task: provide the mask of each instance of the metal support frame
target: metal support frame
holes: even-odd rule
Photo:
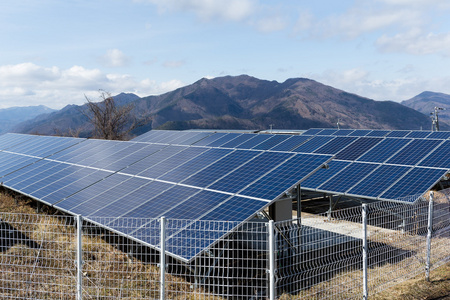
[[[274,227],[274,222],[273,220],[269,220],[268,227],[268,235],[269,250],[268,248],[269,254],[269,271],[268,269],[269,277],[269,299],[271,300],[275,300],[276,295],[275,278],[275,248]]]
[[[166,218],[161,216],[160,221],[160,273],[160,300],[165,300],[165,275],[166,263],[165,251],[166,229]]]
[[[429,201],[428,212],[427,236],[427,244],[426,265],[426,281],[430,281],[430,277],[431,259],[431,240],[432,236],[433,216],[433,205],[434,195],[433,191],[430,191]]]
[[[83,278],[82,267],[83,263],[82,258],[82,218],[81,214],[76,216],[76,220],[77,228],[76,226],[77,238],[77,247],[76,256],[77,278],[76,300],[81,300],[82,298],[82,282]]]
[[[362,255],[363,263],[362,261],[363,267],[363,299],[366,300],[368,299],[368,254],[367,233],[367,204],[362,204],[362,223],[363,227],[362,232],[362,247],[363,257]]]

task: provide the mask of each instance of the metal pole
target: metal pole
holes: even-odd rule
[[[368,299],[368,276],[367,272],[368,266],[368,258],[367,233],[367,204],[362,204],[362,217],[363,233],[362,231],[363,239],[362,237],[363,249],[363,299],[366,300]]]
[[[275,300],[275,290],[276,292],[275,283],[275,246],[274,241],[275,243],[274,234],[274,222],[273,220],[269,220],[268,226],[269,236],[269,241],[268,239],[269,245],[269,299],[271,300]]]
[[[81,214],[76,216],[77,228],[77,251],[76,255],[77,275],[77,294],[76,299],[78,300],[82,300],[82,279],[83,281],[82,267],[83,263],[82,258],[82,218]]]
[[[432,235],[433,207],[433,201],[434,195],[433,191],[430,191],[429,203],[428,210],[428,220],[427,231],[428,229],[427,236],[427,247],[426,268],[426,281],[430,281],[430,272],[431,262],[430,264],[431,256],[431,241]]]
[[[165,300],[165,270],[166,266],[165,255],[165,250],[166,228],[166,221],[165,217],[161,217],[160,220],[160,244],[161,248],[160,255],[160,300]]]

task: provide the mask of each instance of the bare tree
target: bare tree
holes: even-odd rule
[[[126,139],[131,131],[140,125],[132,115],[132,111],[135,105],[131,104],[121,106],[117,106],[113,98],[110,93],[100,90],[100,102],[94,102],[86,96],[86,109],[82,111],[82,112],[89,120],[94,127],[94,132],[93,137],[95,138],[113,140],[122,140]]]

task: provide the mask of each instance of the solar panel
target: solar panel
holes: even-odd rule
[[[372,130],[367,130],[364,129],[360,130],[355,130],[347,136],[365,136],[369,134]]]
[[[408,165],[415,165],[424,158],[427,154],[438,146],[443,140],[426,140],[416,139],[407,145],[387,161],[387,163],[395,164]]]
[[[304,135],[315,135],[324,130],[325,129],[315,128],[311,128],[313,129],[309,129],[302,134]]]
[[[393,184],[408,171],[412,168],[404,166],[386,165],[381,165],[373,172],[368,176],[358,183],[358,185],[349,190],[347,194],[358,196],[363,196],[375,198],[377,197],[384,191]]]
[[[328,142],[324,145],[318,148],[317,150],[313,151],[314,153],[327,154],[333,154],[333,155],[337,153],[343,149],[348,146],[358,138],[354,137],[337,137],[332,140]]]
[[[218,139],[215,140],[206,145],[206,146],[213,147],[218,147],[222,146],[227,143],[238,137],[242,135],[241,133],[228,133]]]
[[[330,179],[342,170],[352,162],[346,161],[334,160],[328,163],[328,167],[320,169],[302,183],[302,188],[310,189],[315,190],[318,186],[322,184],[326,181]]]
[[[332,135],[341,136],[347,136],[351,134],[351,133],[355,131],[352,129],[342,129],[338,130],[336,132],[332,133]]]
[[[450,137],[450,132],[433,132],[426,138],[435,139],[449,139]]]
[[[273,147],[268,149],[274,151],[290,151],[295,148],[312,138],[314,136],[299,135],[301,136],[292,136]]]
[[[328,136],[316,136],[305,142],[298,147],[292,150],[292,151],[296,152],[311,153],[315,151],[317,149],[323,146],[327,143],[335,138],[336,137]]]
[[[337,133],[337,129],[325,129],[321,130],[321,131],[316,134],[318,135],[331,135],[335,133],[336,131]]]
[[[194,143],[194,145],[199,146],[205,146],[227,135],[229,133],[225,133],[219,132],[221,133],[215,132],[217,133],[214,133],[209,136]]]
[[[428,190],[434,186],[441,178],[446,172],[446,170],[435,169],[427,168],[414,168],[401,179],[380,196],[380,198],[384,198],[392,200],[398,198],[405,198],[405,196],[416,195],[422,195],[424,190]],[[406,201],[413,202],[419,197],[414,198],[407,198]],[[403,202],[406,200],[402,199],[400,200]]]
[[[378,164],[366,163],[360,163],[356,162],[352,163],[343,169],[334,176],[318,187],[317,189],[323,191],[329,191],[341,193],[344,193],[366,177],[374,170],[379,166]]]
[[[385,136],[387,137],[405,137],[411,133],[411,131],[404,131],[399,130],[395,131],[392,131]]]
[[[363,137],[358,139],[351,144],[340,152],[338,152],[335,158],[337,159],[350,160],[355,160],[372,148],[377,144],[382,141],[382,138],[375,138]]]
[[[425,138],[431,134],[431,132],[427,131],[413,131],[407,135],[405,136],[408,138]]]
[[[277,135],[272,135],[271,138],[268,139],[261,143],[257,145],[250,149],[261,150],[268,150],[283,142],[289,138],[291,137],[288,135],[279,135],[275,134]]]
[[[254,135],[254,137],[241,144],[237,145],[236,148],[241,149],[251,149],[263,142],[271,138],[272,136],[273,135],[265,134],[260,134],[258,135]]]
[[[229,148],[235,148],[239,145],[255,137],[255,136],[256,135],[252,134],[245,133],[240,135],[226,143],[222,145],[220,145],[220,147]]]
[[[372,162],[376,162],[380,163],[384,162],[405,146],[412,140],[408,139],[402,139],[386,138],[379,143],[359,158],[358,157],[357,161]]]
[[[418,164],[421,166],[431,167],[442,168],[450,169],[450,141],[446,140],[448,141],[445,141],[440,145],[432,152],[422,161]]]
[[[372,130],[371,132],[366,135],[366,136],[377,137],[383,137],[390,133],[392,131],[388,130]]]

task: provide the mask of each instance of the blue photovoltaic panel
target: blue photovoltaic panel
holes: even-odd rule
[[[306,135],[315,135],[322,131],[324,129],[316,128],[312,128],[314,129],[309,129],[302,134]]]
[[[208,150],[208,148],[200,147],[189,147],[163,160],[158,163],[152,165],[148,168],[137,175],[150,178],[156,178],[179,166],[193,158]],[[126,170],[123,171],[126,172]]]
[[[84,140],[84,141],[64,150],[61,151],[57,153],[55,153],[48,157],[48,158],[65,162],[78,156],[83,157],[84,154],[85,156],[85,152],[101,145],[96,141],[98,140]]]
[[[407,145],[412,140],[406,139],[386,138],[384,139],[365,154],[356,160],[359,161],[370,162],[374,162],[383,163],[392,156],[398,151]]]
[[[256,136],[253,134],[245,133],[240,135],[228,142],[221,145],[220,146],[220,147],[229,148],[235,148],[239,145],[245,142],[246,142]]]
[[[210,184],[224,176],[228,173],[237,168],[262,152],[254,151],[237,150],[212,164],[195,174],[181,182],[184,184],[200,187],[206,187],[210,185]]]
[[[360,163],[354,162],[345,168],[335,176],[318,187],[317,189],[323,191],[329,191],[333,192],[344,193],[368,175],[379,166],[378,164],[366,163]]]
[[[392,157],[386,162],[391,164],[412,165],[416,165],[420,161],[430,152],[438,146],[443,140],[431,140],[415,139]]]
[[[205,146],[227,135],[229,133],[217,132],[216,132],[205,138],[194,143],[195,146]]]
[[[292,151],[296,152],[311,153],[317,149],[323,146],[327,143],[336,138],[337,137],[331,136],[316,136],[302,144],[298,147],[292,150]]]
[[[302,181],[307,176],[318,169],[321,166],[329,161],[333,157],[326,155],[298,154],[279,166],[239,193],[241,195],[249,196],[264,199],[275,199],[286,191]]]
[[[405,137],[410,138],[425,138],[432,133],[429,131],[413,131],[410,133]]]
[[[147,169],[148,169],[166,159],[179,152],[188,148],[187,146],[179,146],[169,145],[160,150],[156,152],[153,152],[148,156],[141,160],[136,162],[125,169],[121,171],[121,172],[133,175],[136,175]]]
[[[8,134],[1,135],[0,138],[0,150],[7,150],[12,147],[21,143],[23,143],[33,138],[33,136],[29,135],[25,135],[6,133]]]
[[[433,139],[449,139],[450,137],[450,132],[433,132],[426,138]]]
[[[345,137],[339,136],[330,141],[321,147],[314,151],[314,153],[327,154],[331,154],[333,155],[337,153],[343,149],[348,146],[358,138],[356,137]]]
[[[123,157],[114,161],[109,164],[104,166],[104,170],[105,169],[113,171],[118,171],[122,170],[131,165],[160,150],[167,146],[166,145],[160,144],[150,144],[144,145],[140,144],[142,145],[140,149],[136,151],[123,156]]]
[[[266,134],[255,134],[254,137],[247,141],[235,147],[235,148],[242,149],[251,149],[256,146],[272,137],[272,135]]]
[[[90,163],[89,165],[96,168],[103,169],[108,169],[107,166],[109,166],[114,163],[135,152],[139,150],[148,146],[147,144],[137,143],[125,143],[114,148],[115,152],[111,153],[107,153],[110,155],[105,155],[104,157],[99,159],[93,163]],[[116,171],[118,170],[115,170],[110,169],[108,170]]]
[[[88,215],[99,217],[119,217],[127,213],[152,198],[169,189],[175,185],[167,183],[155,181],[146,183],[138,187],[139,182],[137,182],[135,186],[132,185],[130,189],[130,180],[131,180],[132,184],[136,179],[130,179],[127,181],[122,183],[122,188],[129,192],[121,197],[114,197],[114,201],[107,204],[98,210],[90,212]],[[89,202],[82,205],[84,206],[89,205]],[[136,186],[138,188],[133,188]],[[187,217],[191,216],[184,216]]]
[[[233,140],[242,135],[241,133],[229,133],[213,141],[206,145],[204,146],[213,147],[220,147],[227,143],[228,143]]]
[[[390,133],[392,131],[388,130],[372,130],[371,132],[366,135],[366,136],[377,137],[383,137]]]
[[[393,184],[408,171],[412,168],[404,166],[382,165],[362,181],[358,183],[359,184],[347,192],[353,195],[371,197],[376,198],[390,186]]]
[[[254,215],[263,208],[268,205],[268,202],[263,201],[254,199],[235,196],[233,196],[220,205],[217,209],[211,211],[201,217],[200,220],[210,220],[233,221],[243,221]]]
[[[158,136],[157,143],[161,143],[170,144],[172,140],[173,140],[180,136],[180,132],[176,131],[164,130]]]
[[[351,134],[353,131],[354,133],[354,129],[342,129],[338,130],[331,135],[342,136],[347,136]]]
[[[156,142],[158,134],[158,131],[156,130],[151,130],[147,132],[136,137],[131,141],[136,142],[148,142],[153,143],[151,142]]]
[[[86,201],[99,195],[127,180],[131,177],[119,174],[110,174],[110,175],[81,190],[69,197],[61,201],[54,205],[59,208],[69,211],[74,207],[78,206]]]
[[[106,207],[126,195],[142,186],[151,182],[146,179],[135,177],[128,177],[127,179],[107,190],[100,193],[93,194],[92,197],[70,208],[70,211],[76,214],[80,214],[85,216],[94,215],[97,211]],[[70,199],[70,197],[66,199],[66,201]],[[59,204],[61,205],[64,201]],[[107,178],[103,180],[108,180]]]
[[[351,133],[347,136],[365,136],[369,134],[372,130],[358,129],[356,130],[355,130]]]
[[[131,210],[123,215],[125,217],[148,218],[148,216],[152,216],[154,218],[158,218],[164,216],[166,211],[170,210],[174,207],[182,204],[183,202],[188,200],[190,196],[200,191],[199,189],[183,186],[176,185],[166,190],[162,193],[154,197],[149,199],[140,205]]]
[[[159,179],[173,182],[177,183],[187,178],[196,173],[202,169],[217,161],[227,155],[233,151],[232,149],[211,148],[207,151],[194,158],[163,175]]]
[[[41,167],[45,167],[45,165],[53,164],[54,163],[46,160],[39,160],[34,163],[29,165],[29,166],[19,169],[7,175],[2,178],[3,184],[9,187],[15,188],[15,185],[23,181],[28,179],[30,176],[34,176],[37,172],[42,172]]]
[[[411,131],[397,130],[395,131],[391,131],[388,135],[387,133],[386,137],[405,137],[409,134],[410,134]]]
[[[446,172],[446,170],[435,169],[427,168],[422,168],[418,167],[413,169],[383,194],[379,197],[389,199],[405,198],[400,201],[414,201],[418,198],[408,198],[407,196],[417,195],[418,194],[420,195],[431,188],[435,184],[437,183]]]
[[[191,145],[199,141],[204,139],[209,136],[213,134],[213,132],[191,132],[193,133],[188,136],[187,135],[187,139],[184,139],[179,142],[179,144],[184,145]]]
[[[328,167],[320,169],[304,181],[302,182],[301,187],[307,189],[315,189],[326,181],[330,179],[335,175],[341,171],[352,162],[333,160],[328,163]]]
[[[295,135],[294,135],[284,141],[269,149],[273,151],[290,151],[295,148],[312,138],[313,138],[313,136],[299,135],[301,136]]]
[[[182,141],[187,139],[192,136],[192,132],[182,131],[175,131],[175,134],[169,134],[171,135],[164,139],[161,139],[162,143],[173,144],[181,144]]]
[[[272,135],[270,139],[265,140],[265,141],[253,147],[252,149],[259,150],[267,150],[271,148],[272,148],[288,139],[291,136],[287,135],[282,135],[274,134],[276,135]]]
[[[54,173],[55,168],[60,168],[61,166],[65,166],[67,165],[61,163],[55,162],[49,162],[47,163],[42,163],[40,164],[40,168],[33,169],[31,172],[23,174],[20,178],[21,179],[17,178],[17,180],[14,184],[14,188],[19,190],[24,191],[27,186],[31,185],[40,180]]]
[[[420,166],[432,167],[439,168],[443,168],[450,169],[450,141],[446,140],[448,141],[445,141],[425,158],[422,162],[419,163]]]
[[[333,133],[337,132],[337,129],[323,129],[323,130],[317,133],[317,135],[332,135]]]
[[[0,169],[0,177],[2,177],[11,173],[15,172],[15,171],[28,166],[39,160],[39,158],[30,157],[18,155],[14,155],[13,159],[8,163],[3,165]]]
[[[377,144],[382,141],[382,138],[377,138],[361,137],[355,141],[336,155],[335,159],[350,160],[355,160],[365,153]]]
[[[273,152],[265,152],[227,175],[207,188],[211,189],[233,193],[237,192],[284,161],[294,155],[293,153]]]
[[[41,199],[41,201],[52,204],[56,203],[89,186],[103,179],[111,174],[110,172],[102,171],[88,168],[80,167],[80,170],[73,174],[73,176],[67,177],[60,181],[53,183],[58,186],[63,186],[59,189],[56,189],[56,186],[54,192],[49,194]]]

